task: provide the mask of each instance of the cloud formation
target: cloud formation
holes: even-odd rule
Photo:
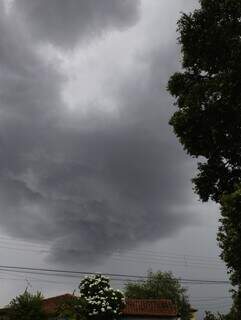
[[[34,38],[43,41],[51,42],[52,44],[69,49],[79,42],[85,42],[89,40],[103,35],[103,33],[112,29],[122,30],[135,24],[139,17],[139,12],[140,0],[89,0],[67,0],[14,0],[13,9],[19,14],[28,27]]]
[[[6,16],[2,10],[0,16],[1,39],[0,44],[0,110],[1,114],[0,139],[1,162],[0,167],[0,212],[2,229],[14,236],[42,241],[50,241],[52,245],[49,260],[61,263],[91,263],[102,259],[118,249],[126,250],[147,241],[151,241],[170,236],[190,222],[190,216],[184,211],[190,197],[186,189],[189,168],[186,164],[186,158],[171,133],[168,124],[170,99],[165,92],[166,81],[169,75],[177,66],[170,63],[171,55],[176,62],[177,51],[175,46],[169,44],[165,49],[161,43],[142,53],[134,56],[133,64],[117,80],[108,82],[108,88],[111,100],[118,106],[116,114],[107,113],[105,109],[95,112],[88,112],[85,116],[77,112],[68,112],[62,98],[62,90],[66,83],[65,77],[56,67],[41,56],[30,38],[25,33],[26,24],[19,20],[12,24],[11,15]],[[67,14],[66,1],[32,1],[23,0],[15,2],[29,17],[26,21],[27,25],[34,30],[41,40],[46,37],[49,29],[49,41],[55,40],[65,46],[72,44],[79,37],[78,28],[89,35],[89,21],[84,18],[79,22],[76,12],[89,9],[83,7],[86,1],[69,1],[74,5],[73,26],[68,25],[63,34],[57,27],[59,16],[62,29],[63,15]],[[101,29],[100,23],[107,22],[117,26],[129,26],[136,15],[136,1],[114,1],[112,9],[99,8],[100,3],[109,3],[109,1],[88,1],[96,11],[93,18],[95,28]],[[57,21],[53,30],[49,24],[52,18],[47,12],[51,12]],[[42,29],[42,17],[47,30]],[[39,17],[35,17],[38,3]],[[125,6],[131,3],[129,11]],[[100,60],[106,60],[104,56],[100,56]],[[72,35],[69,40],[68,33]]]

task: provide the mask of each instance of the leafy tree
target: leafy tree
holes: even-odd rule
[[[231,280],[233,285],[237,287],[233,292],[234,304],[232,312],[237,315],[237,319],[240,314],[241,298],[241,292],[240,288],[241,280],[241,218],[241,188],[237,188],[235,192],[223,196],[221,202],[221,220],[222,224],[219,228],[218,236],[218,240],[222,249],[222,253],[221,256],[226,263],[228,268],[228,271],[231,275]]]
[[[237,319],[231,311],[229,314],[225,315],[219,313],[215,314],[209,311],[206,311],[205,314],[204,320],[235,320]]]
[[[23,294],[21,294],[12,300],[9,305],[9,316],[10,320],[42,320],[46,319],[46,316],[43,309],[43,298],[42,293],[38,292],[34,294],[29,293],[26,288]]]
[[[241,318],[241,271],[240,228],[241,218],[240,207],[237,200],[241,183],[241,70],[241,0],[200,0],[200,8],[189,14],[182,14],[178,24],[179,40],[182,51],[182,64],[183,70],[174,74],[170,79],[168,85],[168,90],[176,99],[175,103],[178,109],[170,119],[170,123],[184,148],[191,156],[199,159],[197,176],[193,179],[194,189],[202,201],[213,200],[222,205],[222,226],[219,231],[218,240],[223,251],[222,256],[228,266],[233,286],[237,285],[234,301],[236,305],[237,317]]]
[[[211,313],[213,312],[207,311],[206,310],[204,320],[225,320],[225,316],[221,315],[220,313],[216,314]]]
[[[73,294],[72,298],[69,298],[60,305],[56,313],[57,317],[57,319],[79,320],[86,320],[87,308],[87,306],[84,298],[78,297]]]
[[[142,282],[130,282],[126,284],[124,293],[126,298],[140,299],[169,299],[177,306],[178,310],[181,315],[181,320],[187,320],[191,318],[190,311],[190,306],[186,294],[186,289],[182,288],[179,281],[175,278],[171,272],[163,272],[159,271],[155,273],[148,272],[147,280]]]
[[[195,189],[202,200],[206,201],[211,198],[218,202],[224,192],[233,192],[236,184],[241,181],[241,76],[241,62],[240,58],[241,52],[241,0],[200,0],[201,8],[190,14],[183,14],[178,23],[179,39],[182,49],[182,57],[183,72],[175,73],[170,79],[168,86],[170,93],[175,97],[178,110],[171,118],[170,123],[187,152],[193,157],[202,157],[203,161],[199,163],[199,172],[194,181]]]
[[[84,278],[79,285],[80,293],[79,297],[73,295],[73,299],[64,304],[61,308],[60,313],[61,316],[68,316],[72,320],[84,319],[89,320],[113,320],[118,318],[120,314],[121,309],[124,304],[124,297],[121,292],[110,287],[109,279],[100,275],[95,275]]]

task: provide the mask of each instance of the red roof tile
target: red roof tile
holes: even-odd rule
[[[60,305],[67,300],[69,300],[74,296],[70,294],[64,294],[62,295],[61,295],[49,298],[43,300],[43,307],[44,311],[48,314],[55,313]]]
[[[173,304],[171,300],[163,299],[126,299],[126,304],[122,312],[123,315],[142,316],[160,316],[173,317],[177,316],[177,307]],[[55,313],[60,305],[65,301],[71,299],[74,295],[68,294],[61,295],[45,299],[44,298],[43,305],[44,311],[49,314]]]
[[[174,317],[178,314],[176,306],[173,304],[171,300],[163,299],[126,299],[126,305],[122,312],[123,315],[148,316],[159,316]]]

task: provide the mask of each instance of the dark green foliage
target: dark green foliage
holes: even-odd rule
[[[9,305],[9,314],[10,320],[42,320],[46,319],[46,316],[43,310],[43,297],[40,292],[35,293],[37,294],[32,294],[25,290],[25,292],[12,300]]]
[[[133,283],[134,282],[127,283],[125,287],[125,298],[142,299],[170,299],[178,308],[182,320],[186,320],[190,319],[190,307],[186,293],[186,289],[182,288],[179,281],[173,276],[171,272],[161,272],[159,271],[155,273],[151,272],[148,273],[148,277],[146,281]]]
[[[175,73],[170,79],[168,85],[168,90],[176,99],[176,105],[178,109],[171,118],[170,123],[173,127],[175,133],[186,150],[190,155],[199,159],[198,174],[193,180],[195,191],[203,202],[211,199],[222,205],[222,226],[219,231],[218,238],[222,251],[222,257],[227,264],[231,277],[232,284],[238,286],[234,298],[234,312],[239,319],[241,318],[241,232],[240,189],[236,186],[241,186],[241,52],[241,0],[200,0],[200,8],[189,14],[183,14],[178,23],[179,39],[182,51],[182,61],[183,71]]]
[[[87,314],[87,306],[84,299],[80,297],[78,297],[73,294],[72,298],[67,299],[65,302],[60,305],[57,311],[57,319],[80,320],[86,320],[88,319],[84,316]]]
[[[238,320],[241,318],[236,317],[232,311],[229,314],[225,315],[219,313],[215,314],[209,311],[206,311],[205,314],[204,320]]]
[[[231,277],[233,285],[238,285],[241,281],[241,224],[241,189],[237,189],[234,193],[223,196],[221,203],[221,220],[222,224],[219,229],[218,238],[222,252],[221,256],[226,263],[229,271],[232,274]]]
[[[209,311],[206,311],[205,314],[204,320],[226,320],[226,317],[225,316],[218,313],[219,314],[215,314]]]
[[[241,181],[241,60],[241,0],[208,0],[201,2],[201,9],[195,11],[191,14],[183,14],[178,23],[179,39],[182,49],[184,71],[173,75],[169,81],[168,88],[171,94],[175,97],[178,110],[171,119],[170,123],[187,152],[193,157],[202,157],[202,162],[199,166],[199,172],[194,181],[196,191],[202,200],[206,201],[211,198],[218,202],[224,191],[232,192],[235,185]]]
[[[222,224],[219,229],[218,235],[218,239],[220,246],[222,249],[222,259],[226,262],[232,283],[237,289],[233,291],[234,303],[234,310],[241,318],[241,293],[240,289],[241,279],[241,217],[241,188],[237,188],[237,190],[230,194],[223,196],[221,202],[221,218],[220,220]]]

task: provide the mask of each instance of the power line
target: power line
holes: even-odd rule
[[[156,260],[150,259],[142,259],[134,257],[123,256],[117,257],[119,256],[113,256],[109,258],[112,260],[119,261],[142,263],[153,264],[154,264],[170,266],[185,268],[187,267],[204,268],[220,270],[224,270],[225,266],[216,266],[213,264],[195,263],[186,261],[186,263],[185,263],[181,261],[167,261],[160,259],[159,260],[155,259]],[[28,251],[32,252],[36,252],[44,254],[45,254],[51,251],[47,250],[41,250],[29,249],[17,248],[5,246],[0,246],[0,249],[5,249],[24,252]]]
[[[186,261],[186,263],[183,261],[167,261],[160,259],[159,260],[155,259],[156,260],[150,259],[139,259],[135,257],[129,257],[131,258],[125,256],[119,257],[113,256],[112,255],[111,260],[123,261],[140,263],[148,263],[161,265],[165,265],[179,267],[189,267],[202,268],[215,269],[224,270],[225,268],[225,266],[220,264],[220,266],[212,264],[207,264],[197,262],[197,263],[190,262]]]
[[[224,265],[220,264],[220,266],[219,267],[217,262],[217,264],[209,264],[201,262],[194,262],[186,260],[186,262],[183,261],[179,259],[179,261],[177,260],[164,260],[160,257],[159,259],[155,258],[148,259],[148,257],[142,257],[144,258],[138,257],[125,255],[121,256],[112,255],[110,258],[112,260],[122,261],[133,262],[139,262],[156,264],[169,265],[179,267],[190,267],[216,269],[224,269]],[[26,252],[27,251],[33,252],[44,253],[43,254],[51,252],[50,250],[40,249],[19,248],[6,246],[1,246],[0,244],[0,249],[5,249],[18,251],[22,251]]]
[[[144,255],[145,257],[149,256],[153,258],[155,258],[153,257],[165,259],[164,258],[168,259],[181,260],[183,261],[184,257],[189,260],[193,260],[197,262],[207,262],[210,264],[210,260],[215,260],[211,262],[212,263],[214,263],[214,261],[218,263],[222,263],[217,257],[203,256],[199,255],[179,254],[173,253],[173,254],[161,252],[160,251],[144,250],[138,250],[130,249],[132,250],[128,250],[128,252],[123,254],[130,254],[131,256],[135,255],[139,255],[143,256]],[[17,243],[14,245],[19,245],[19,241],[20,242],[24,243],[24,249],[26,248],[25,245],[29,246],[34,247],[37,249],[35,250],[49,249],[49,247],[42,247],[41,244],[32,243],[28,243],[27,240],[16,240],[12,238],[2,237],[0,237],[0,239],[4,240],[6,242],[5,243],[11,241]],[[117,251],[113,253],[117,255],[122,255],[122,251],[121,251],[120,252],[117,248]],[[104,253],[108,253],[112,254],[113,252],[109,250],[102,252]],[[50,244],[51,246],[51,242],[47,242]],[[3,243],[5,242],[1,241]],[[65,250],[68,251],[68,249]]]
[[[134,253],[134,255],[130,255],[126,254],[122,255],[119,253],[113,253],[110,259],[120,261],[137,262],[157,264],[168,265],[179,267],[190,267],[214,269],[223,269],[225,265],[220,262],[215,262],[217,263],[211,262],[211,263],[201,259],[197,260],[193,259],[194,258],[189,259],[185,258],[185,260],[180,258],[168,256],[159,256],[159,258],[155,257],[143,256],[143,254],[138,253]],[[4,246],[0,245],[0,249],[4,249],[20,251],[28,251],[42,253],[47,253],[52,251],[50,250],[42,249],[34,247],[34,248]],[[64,249],[61,250],[64,251]]]
[[[73,276],[86,275],[95,275],[100,274],[96,272],[80,271],[74,270],[52,269],[44,268],[24,267],[4,265],[0,265],[0,269],[4,271],[20,272],[25,273],[37,273],[37,272],[42,275],[55,275],[57,276],[61,275],[73,277]],[[229,281],[225,280],[217,280],[197,279],[179,278],[180,282],[188,284],[196,283],[197,284],[229,284]],[[127,280],[134,280],[132,279],[141,280],[147,280],[148,276],[139,275],[135,275],[115,273],[103,273],[104,276],[107,276],[111,278],[119,278]]]

